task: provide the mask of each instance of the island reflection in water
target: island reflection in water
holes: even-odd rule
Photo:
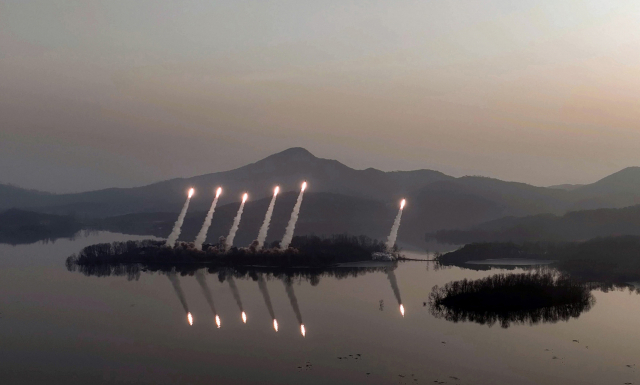
[[[282,281],[292,309],[299,325],[301,334],[304,338],[307,333],[293,286],[294,279],[302,279],[308,281],[313,286],[317,286],[322,277],[330,277],[340,279],[357,277],[369,273],[384,272],[387,276],[403,317],[405,312],[394,270],[398,268],[398,262],[376,262],[371,266],[353,266],[322,268],[277,268],[241,267],[235,268],[221,267],[203,268],[199,266],[172,266],[165,264],[120,264],[78,265],[66,262],[67,271],[82,273],[87,276],[101,277],[120,276],[126,276],[128,280],[139,280],[142,273],[156,273],[165,274],[171,283],[175,293],[187,316],[188,324],[193,326],[194,318],[189,307],[179,279],[178,274],[184,278],[195,277],[208,304],[214,317],[217,328],[221,328],[221,318],[216,310],[211,290],[207,284],[205,272],[211,275],[217,275],[219,281],[228,283],[235,301],[241,313],[241,319],[243,323],[247,324],[247,317],[235,279],[249,279],[257,282],[265,304],[272,319],[273,328],[277,333],[279,328],[267,286],[265,281],[273,279]]]
[[[595,299],[591,293],[591,287],[565,276],[548,272],[544,273],[537,272],[522,274],[498,274],[473,281],[465,279],[448,283],[442,287],[434,286],[429,297],[429,307],[432,315],[453,322],[472,322],[492,326],[498,321],[503,329],[513,324],[523,324],[534,325],[540,323],[553,323],[570,320],[591,309],[595,303]]]

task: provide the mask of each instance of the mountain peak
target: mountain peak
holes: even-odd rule
[[[316,158],[313,154],[304,148],[302,147],[293,147],[272,155],[272,157],[299,157],[312,158]]]

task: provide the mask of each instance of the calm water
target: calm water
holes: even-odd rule
[[[506,329],[471,323],[453,323],[433,317],[424,305],[433,286],[464,278],[480,278],[502,270],[474,271],[455,268],[436,271],[425,262],[403,263],[395,271],[406,314],[403,318],[386,273],[372,273],[349,279],[322,278],[316,287],[305,281],[295,281],[293,285],[307,333],[303,338],[282,281],[270,279],[267,284],[280,329],[276,333],[256,281],[235,279],[248,321],[244,324],[228,282],[219,282],[216,275],[206,276],[222,326],[217,328],[210,308],[195,277],[178,277],[195,324],[191,326],[169,279],[164,275],[143,273],[138,281],[129,281],[124,277],[96,278],[66,271],[64,259],[87,245],[99,242],[140,238],[101,232],[81,239],[16,247],[0,244],[0,384],[260,384],[267,383],[290,384],[432,384],[436,381],[452,384],[619,384],[640,382],[640,296],[627,291],[595,292],[596,305],[578,318],[552,324],[514,325]]]

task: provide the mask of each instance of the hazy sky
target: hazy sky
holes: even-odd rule
[[[293,146],[302,146],[321,157],[337,159],[354,168],[374,167],[384,170],[431,168],[453,175],[477,174],[542,185],[591,182],[627,166],[640,165],[640,0],[521,0],[339,1],[141,0],[116,1],[0,0],[0,182],[58,192],[139,185],[171,177],[195,175],[234,168]]]

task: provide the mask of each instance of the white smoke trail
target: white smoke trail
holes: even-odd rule
[[[292,240],[295,228],[297,222],[302,201],[304,192],[306,188],[307,184],[305,181],[302,185],[302,187],[293,210],[283,238],[281,242],[281,249],[284,250],[288,248]]]
[[[168,238],[165,245],[169,247],[173,247],[179,236],[181,232],[181,228],[189,206],[190,200],[194,193],[194,189],[192,188],[188,192],[188,197],[181,211],[177,220],[174,225],[173,229]]]
[[[276,200],[277,195],[279,191],[279,187],[275,187],[274,194],[271,201],[267,211],[262,225],[259,231],[259,234],[257,239],[258,243],[258,249],[262,248],[267,236]]]
[[[233,245],[233,241],[237,232],[243,211],[244,207],[244,205],[249,195],[245,193],[244,195],[231,229],[226,239],[226,248],[228,249],[232,247]]]
[[[406,201],[403,199],[398,213],[396,217],[386,244],[387,250],[391,251],[395,245],[402,215],[404,206]]]
[[[205,241],[207,236],[208,230],[211,224],[213,215],[220,195],[222,190],[218,187],[216,195],[208,212],[202,227],[195,240],[195,244],[196,248],[201,248]]]

